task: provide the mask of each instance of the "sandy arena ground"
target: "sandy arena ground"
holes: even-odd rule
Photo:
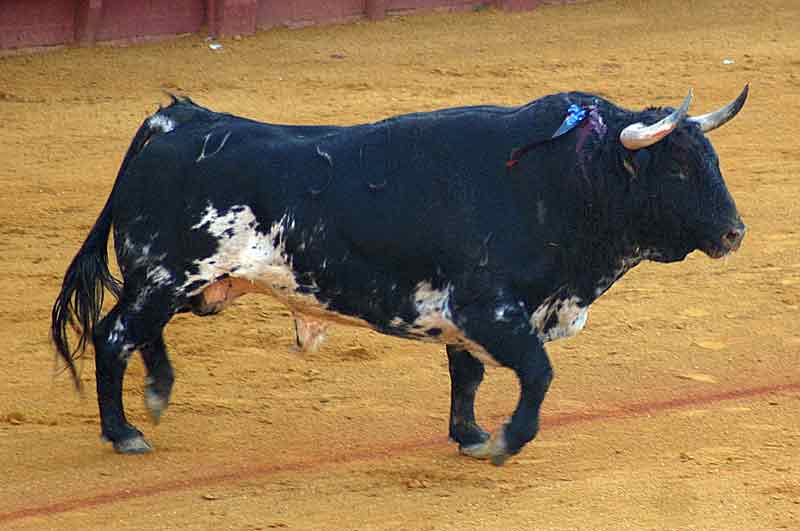
[[[344,26],[263,32],[252,38],[224,40],[224,49],[212,52],[200,36],[126,48],[66,49],[0,58],[0,518],[2,529],[378,529],[741,530],[800,529],[800,338],[796,325],[800,303],[800,139],[796,133],[800,82],[800,7],[795,0],[603,0],[518,14],[494,12],[435,14]],[[66,267],[101,210],[130,139],[143,118],[165,100],[164,90],[184,93],[216,109],[274,122],[350,124],[404,112],[476,103],[520,104],[551,92],[575,89],[595,91],[629,107],[678,104],[690,86],[695,89],[694,113],[707,112],[733,99],[751,81],[751,98],[738,118],[712,135],[730,189],[750,230],[739,254],[720,262],[695,254],[679,265],[641,265],[594,305],[585,331],[575,339],[549,344],[557,375],[544,408],[541,436],[502,469],[460,457],[446,439],[449,387],[444,349],[336,327],[321,352],[296,353],[288,311],[267,297],[246,297],[216,318],[176,317],[166,331],[178,377],[172,406],[158,426],[148,425],[142,399],[142,366],[137,357],[129,369],[125,395],[129,414],[157,449],[153,454],[123,458],[99,441],[91,351],[84,360],[85,398],[77,397],[65,372],[53,378],[54,356],[48,337],[50,309]],[[518,388],[510,371],[490,369],[478,400],[479,416],[493,429],[514,407]]]

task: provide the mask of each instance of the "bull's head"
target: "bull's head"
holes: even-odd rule
[[[704,134],[723,125],[737,114],[744,104],[749,89],[746,85],[738,98],[719,110],[696,117],[686,117],[692,97],[691,90],[679,108],[663,117],[664,110],[644,111],[642,120],[657,122],[647,125],[640,121],[627,126],[620,132],[619,139],[624,147],[623,164],[626,170],[639,181],[646,198],[646,222],[642,229],[642,243],[650,252],[650,258],[661,261],[680,260],[693,250],[699,249],[713,258],[719,258],[739,248],[746,230],[721,174],[716,153]]]

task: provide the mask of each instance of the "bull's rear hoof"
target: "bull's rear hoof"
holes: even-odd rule
[[[114,450],[118,453],[123,454],[140,454],[147,453],[152,451],[152,447],[141,435],[129,438],[122,441],[114,442],[113,443]]]

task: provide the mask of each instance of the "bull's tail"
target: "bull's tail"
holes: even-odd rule
[[[122,290],[122,283],[110,273],[108,262],[108,240],[112,225],[112,198],[114,194],[113,189],[88,236],[66,271],[60,292],[53,305],[51,317],[51,336],[58,354],[65,361],[77,388],[81,389],[79,374],[74,362],[82,354],[100,316],[106,288],[118,299]],[[137,132],[124,158],[117,176],[117,181],[124,174],[131,159],[135,157],[153,136],[159,132],[159,124],[154,124],[152,118],[148,118],[142,125]],[[74,350],[70,345],[67,328],[69,324],[79,336]]]

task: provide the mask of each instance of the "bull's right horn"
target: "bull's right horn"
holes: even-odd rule
[[[743,106],[747,98],[749,89],[749,84],[747,84],[741,93],[735,100],[724,107],[715,111],[700,116],[688,118],[687,121],[698,124],[703,132],[707,133],[723,125],[736,116]]]

